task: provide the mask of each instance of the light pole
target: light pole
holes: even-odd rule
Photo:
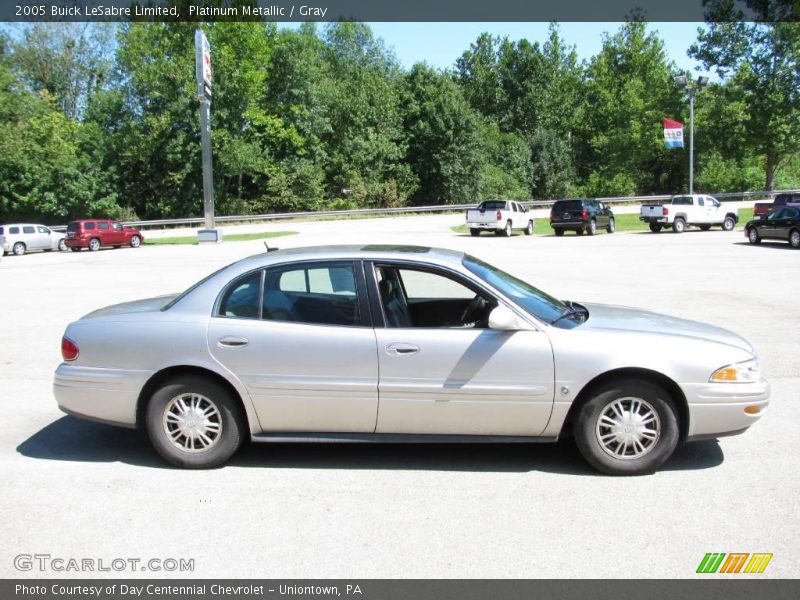
[[[708,84],[709,78],[706,76],[698,76],[696,81],[690,82],[685,75],[675,76],[675,82],[680,88],[685,89],[689,99],[690,107],[690,142],[689,165],[689,194],[693,194],[693,188],[694,170],[693,166],[694,160],[694,102],[695,95],[700,89]]]

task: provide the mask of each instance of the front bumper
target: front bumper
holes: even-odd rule
[[[765,378],[753,383],[724,383],[680,384],[687,398],[689,417],[688,439],[699,439],[717,436],[732,435],[744,431],[764,415],[769,403],[770,387]],[[748,406],[752,410],[757,412],[744,412]]]
[[[63,363],[56,369],[53,386],[53,392],[60,409],[68,414],[78,417],[128,427],[135,427],[137,405],[140,392],[152,373],[148,371],[134,370],[111,369],[77,366]]]

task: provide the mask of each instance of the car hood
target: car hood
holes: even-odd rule
[[[139,300],[117,304],[98,309],[87,314],[81,319],[88,319],[123,314],[155,311],[159,311],[171,301],[179,295],[177,294],[170,294],[161,296]]]
[[[614,330],[684,337],[711,341],[735,347],[746,351],[755,354],[755,350],[749,342],[740,336],[722,328],[695,321],[629,307],[586,303],[582,303],[589,311],[589,319],[578,329],[601,330]]]

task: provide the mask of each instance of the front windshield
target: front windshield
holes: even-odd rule
[[[523,281],[497,268],[469,255],[464,256],[462,263],[466,268],[513,301],[522,308],[545,323],[552,323],[570,309],[565,303],[554,298]],[[569,326],[570,320],[561,320],[556,325]]]

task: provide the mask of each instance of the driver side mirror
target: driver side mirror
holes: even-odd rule
[[[505,331],[514,331],[524,329],[524,325],[513,311],[503,305],[499,305],[493,309],[489,315],[488,324],[491,329]]]

